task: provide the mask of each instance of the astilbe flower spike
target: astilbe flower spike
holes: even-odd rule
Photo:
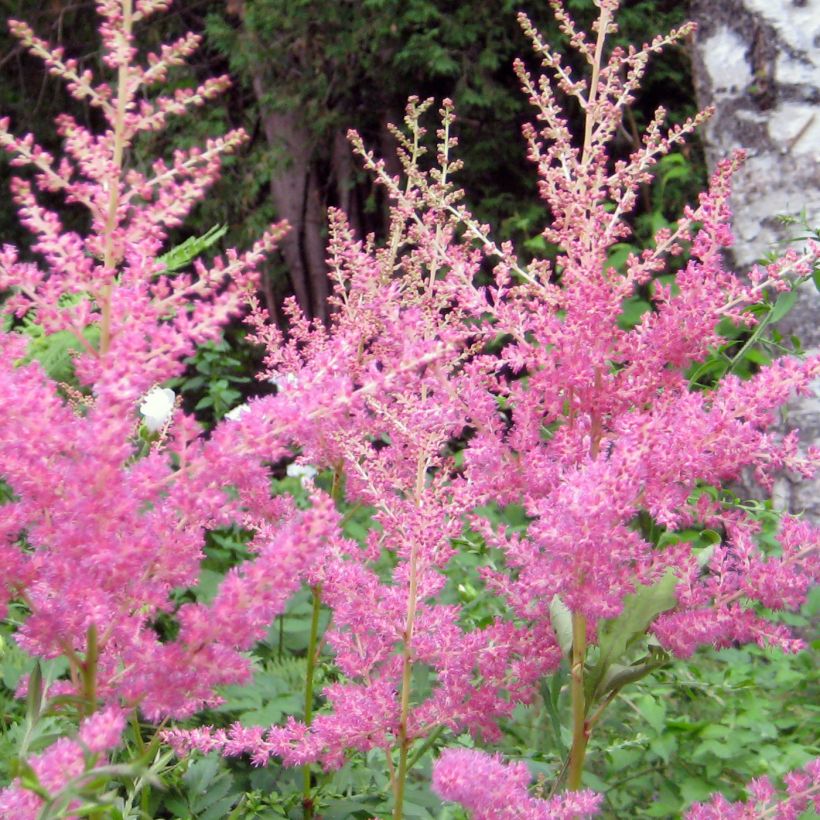
[[[763,556],[755,543],[756,520],[697,494],[703,485],[720,486],[751,466],[764,483],[784,467],[803,475],[814,473],[818,453],[799,453],[794,435],[781,439],[766,431],[773,410],[793,395],[807,392],[820,371],[820,358],[778,360],[744,383],[730,375],[711,390],[696,390],[687,372],[722,342],[716,326],[726,318],[747,326],[754,322],[747,308],[761,303],[767,291],[789,287],[789,264],[795,280],[808,274],[820,251],[816,244],[745,282],[724,267],[723,250],[731,244],[729,199],[731,176],[743,158],[740,153],[720,163],[696,208],[688,208],[674,230],[660,230],[652,248],[628,258],[623,274],[606,264],[610,248],[631,233],[626,217],[634,208],[637,191],[656,161],[701,121],[703,114],[662,135],[662,111],[648,128],[643,147],[624,162],[611,163],[607,146],[636,88],[648,56],[668,40],[659,38],[639,49],[602,56],[618,2],[601,3],[595,48],[575,34],[572,44],[590,64],[590,79],[572,79],[561,58],[546,46],[525,17],[521,20],[549,74],[536,80],[519,64],[518,75],[537,112],[538,126],[524,128],[530,155],[538,170],[541,194],[553,218],[542,234],[559,249],[554,264],[533,263],[522,277],[502,258],[493,295],[495,329],[512,339],[500,352],[493,392],[503,398],[508,419],[499,425],[493,411],[479,422],[465,452],[466,476],[478,498],[523,502],[531,522],[525,534],[510,535],[477,521],[489,542],[505,550],[512,571],[487,573],[491,587],[505,595],[520,618],[545,623],[556,595],[572,614],[573,749],[569,765],[569,787],[578,788],[588,734],[584,686],[586,645],[595,639],[597,621],[618,616],[629,593],[657,584],[671,571],[677,579],[677,604],[650,626],[665,647],[685,657],[702,643],[724,646],[738,639],[796,650],[803,644],[753,610],[752,601],[790,610],[801,605],[819,570],[816,529],[786,517],[781,525],[782,554]],[[672,532],[698,523],[722,528],[726,533],[704,571],[688,542],[659,551],[634,525],[642,513]],[[653,305],[631,330],[619,326],[623,302],[648,285]],[[557,103],[558,90],[576,97],[585,113],[583,132],[575,142]],[[649,282],[687,251],[690,259],[675,278],[675,290]],[[482,231],[462,208],[459,212],[468,228],[490,249]],[[557,1],[561,24],[570,32],[575,26]],[[691,29],[685,27],[669,35],[672,41]]]
[[[0,334],[0,470],[13,498],[3,507],[0,550],[0,611],[15,600],[25,616],[14,637],[32,656],[68,658],[72,677],[53,684],[50,695],[79,695],[91,711],[101,703],[139,706],[148,717],[187,716],[216,699],[214,686],[247,678],[250,663],[243,653],[282,609],[317,548],[338,537],[336,514],[328,498],[317,491],[314,508],[302,511],[286,501],[270,499],[268,463],[288,455],[292,421],[332,412],[332,403],[275,398],[257,404],[253,418],[204,440],[196,422],[174,405],[171,391],[159,385],[183,372],[185,358],[246,306],[259,264],[286,227],[274,224],[246,254],[229,251],[209,266],[197,261],[192,272],[171,273],[158,258],[169,235],[218,176],[221,155],[240,146],[246,135],[238,131],[155,162],[147,175],[129,168],[128,152],[141,133],[162,127],[166,118],[202,104],[227,85],[226,77],[209,81],[198,89],[146,102],[143,92],[191,54],[198,38],[188,36],[148,57],[148,69],[137,66],[134,26],[169,4],[150,0],[100,0],[105,64],[117,74],[111,86],[43,42],[23,23],[11,22],[12,31],[66,83],[72,95],[100,109],[107,127],[96,135],[65,114],[57,119],[66,157],[59,162],[36,145],[33,136],[14,137],[7,119],[0,121],[0,141],[16,167],[32,169],[34,177],[14,180],[13,191],[23,224],[33,235],[37,262],[24,261],[16,248],[6,244],[0,252],[0,288],[11,290],[2,308],[12,319],[11,329]],[[162,614],[176,614],[174,590],[197,585],[205,530],[239,522],[253,534],[249,547],[255,560],[230,575],[210,606],[189,605],[177,613],[182,627],[177,640],[162,640],[154,624]],[[46,337],[62,333],[75,338],[72,385],[58,385],[29,354],[26,336],[18,328],[34,323]],[[65,230],[58,215],[40,202],[38,192],[59,193],[87,210],[91,226],[85,234]],[[145,454],[139,428],[143,419],[150,446]]]
[[[783,778],[786,788],[786,794],[778,793],[769,778],[764,776],[751,781],[746,787],[749,797],[748,801],[730,802],[720,793],[705,803],[695,803],[685,815],[686,820],[776,820],[796,820],[811,804],[815,812],[820,811],[820,759],[814,759],[800,770],[790,772]]]
[[[725,317],[749,324],[744,308],[762,301],[764,287],[747,285],[723,267],[722,249],[731,243],[728,202],[730,177],[741,157],[720,163],[697,209],[689,209],[674,233],[661,232],[652,250],[629,260],[625,277],[606,265],[607,251],[628,229],[622,217],[631,210],[643,171],[689,128],[647,141],[647,150],[611,172],[601,134],[609,134],[632,90],[611,61],[599,71],[598,85],[572,86],[588,100],[584,151],[572,147],[548,82],[534,85],[522,70],[523,82],[546,125],[541,132],[527,130],[531,156],[537,162],[544,196],[555,218],[543,235],[561,248],[551,276],[561,283],[546,311],[537,286],[500,281],[496,328],[514,337],[501,354],[502,372],[527,376],[499,379],[497,389],[507,399],[512,421],[504,428],[483,425],[466,453],[470,477],[491,496],[514,486],[526,499],[527,513],[534,519],[527,538],[506,546],[514,565],[522,570],[511,588],[516,608],[531,616],[545,610],[555,593],[590,622],[619,613],[624,596],[638,585],[653,583],[671,566],[680,576],[679,604],[689,607],[684,585],[697,563],[673,550],[663,555],[642,539],[631,523],[642,509],[672,531],[699,518],[688,502],[698,483],[720,485],[751,465],[764,482],[784,466],[806,475],[813,471],[817,454],[799,455],[793,439],[779,440],[765,432],[772,410],[794,393],[806,392],[820,370],[819,358],[778,361],[745,383],[730,375],[712,392],[693,392],[685,371],[721,341],[715,326]],[[737,607],[727,619],[725,597],[714,593],[710,579],[700,579],[701,603],[711,601],[712,636],[705,641],[720,644],[753,636],[791,647],[749,611]],[[677,293],[655,287],[653,307],[631,331],[617,326],[623,300],[682,251],[684,241],[690,245],[691,260],[676,278]],[[805,528],[803,549],[791,549],[780,560],[770,559],[804,592],[817,570],[816,538]],[[752,521],[736,521],[727,543],[715,555],[736,552],[740,528],[755,528]],[[810,247],[796,265],[804,273],[819,249]],[[701,639],[690,632],[692,643],[682,652],[688,655]],[[545,60],[564,81],[553,56]],[[604,30],[609,13],[604,8],[598,30]],[[541,430],[556,427],[546,441]],[[800,606],[801,594],[788,605]]]
[[[459,803],[469,810],[473,820],[581,820],[596,814],[602,798],[590,791],[563,794],[547,799],[540,799],[531,795],[528,790],[531,777],[525,762],[505,763],[498,755],[494,756],[475,749],[446,749],[433,767],[432,789],[446,800]]]
[[[450,173],[452,107],[445,101],[439,151],[445,170],[425,175],[417,167],[419,134],[408,144],[407,169],[412,176],[394,210],[390,245],[380,249],[356,239],[341,212],[330,215],[330,266],[336,281],[330,327],[310,326],[293,313],[289,340],[267,324],[259,327],[268,349],[269,375],[286,384],[285,393],[299,393],[334,350],[337,378],[343,365],[348,382],[358,386],[355,399],[332,416],[315,420],[300,439],[302,461],[331,468],[344,482],[345,501],[373,509],[374,528],[365,546],[342,541],[315,563],[306,577],[333,613],[332,625],[325,638],[343,678],[322,691],[328,706],[307,725],[291,720],[281,727],[249,729],[236,725],[228,730],[169,730],[164,736],[178,750],[219,748],[225,754],[248,753],[259,766],[275,755],[291,766],[319,760],[327,767],[342,766],[347,750],[383,749],[398,760],[392,779],[399,807],[412,744],[444,728],[498,737],[496,719],[531,698],[536,681],[560,662],[560,652],[550,629],[525,629],[502,617],[481,628],[467,629],[460,622],[460,607],[438,601],[446,583],[445,570],[454,553],[452,542],[463,530],[463,518],[476,503],[459,479],[448,443],[471,425],[471,403],[489,401],[482,372],[470,363],[489,332],[477,326],[481,314],[491,309],[485,293],[473,283],[482,254],[455,232],[452,217],[439,208],[409,221],[413,200]],[[431,669],[436,679],[428,694],[413,689],[414,668]],[[408,128],[418,130],[422,105],[413,99],[408,107]],[[363,389],[375,374],[390,373],[376,393]],[[390,555],[395,568],[379,573],[379,558]],[[403,363],[425,362],[424,366],[408,367]]]

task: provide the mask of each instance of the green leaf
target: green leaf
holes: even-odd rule
[[[227,232],[227,225],[214,226],[203,235],[198,237],[191,237],[162,256],[158,257],[157,261],[164,265],[166,271],[171,272],[183,268],[189,264],[206,249],[221,239]]]
[[[36,722],[40,715],[43,693],[43,684],[42,669],[38,660],[29,676],[27,696],[27,714],[32,723]]]
[[[624,271],[629,256],[635,254],[641,249],[626,243],[617,243],[609,249],[607,260],[605,264],[606,268],[613,267],[620,272]]]
[[[644,634],[651,623],[658,615],[675,607],[677,603],[675,592],[677,581],[675,574],[670,569],[663,578],[652,586],[642,586],[633,594],[626,596],[622,612],[617,618],[605,621],[599,627],[599,657],[588,678],[588,694],[595,695],[600,694],[601,686],[610,667],[622,659],[633,642]]]
[[[797,300],[798,296],[798,291],[794,289],[779,295],[769,315],[769,322],[774,323],[780,320],[790,312]]]
[[[660,734],[665,727],[666,719],[666,707],[662,699],[661,699],[648,694],[643,696],[636,701],[636,706],[641,715],[649,724],[656,733]]]
[[[225,768],[225,764],[218,755],[212,754],[192,762],[182,779],[186,787],[187,816],[193,816],[205,820],[221,820],[238,801],[241,795],[234,787],[234,776]],[[181,807],[177,806],[175,811],[179,812]]]
[[[596,698],[613,691],[617,691],[630,683],[640,680],[666,664],[668,659],[662,656],[657,658],[627,666],[615,662],[608,668],[594,694]]]
[[[570,611],[557,594],[553,598],[550,604],[550,618],[552,627],[555,633],[562,651],[566,657],[570,654],[572,646],[572,616]]]
[[[745,352],[744,357],[745,359],[758,365],[763,365],[763,366],[771,364],[772,359],[764,350],[753,348]]]
[[[716,381],[724,375],[730,366],[730,363],[724,358],[717,354],[715,354],[694,369],[689,378],[690,385],[697,385],[706,375]]]
[[[622,329],[630,329],[639,323],[644,313],[652,308],[649,302],[638,297],[633,297],[624,301],[622,307],[622,311],[618,319],[618,326]]]
[[[67,330],[46,334],[39,325],[31,324],[25,327],[25,331],[31,338],[28,354],[24,361],[38,360],[50,378],[59,382],[71,383],[74,379],[74,365],[73,354],[84,350],[83,342],[72,332]],[[95,325],[90,325],[83,330],[82,334],[92,348],[99,342],[99,328]]]

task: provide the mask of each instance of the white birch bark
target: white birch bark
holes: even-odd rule
[[[691,13],[699,26],[693,51],[696,93],[702,106],[714,104],[717,112],[705,130],[706,156],[710,166],[739,146],[748,152],[748,161],[736,178],[732,203],[735,214],[733,226],[737,242],[733,259],[743,269],[770,251],[775,243],[793,235],[796,226],[784,229],[777,216],[804,214],[810,226],[820,227],[820,10],[820,0],[693,0]],[[820,295],[812,283],[805,284],[795,309],[778,325],[783,333],[799,335],[807,351],[820,349]],[[798,482],[794,476],[784,475],[776,482],[775,499],[779,507],[820,520],[820,480]],[[814,397],[795,401],[788,409],[785,425],[788,429],[800,428],[802,442],[820,445],[820,389]]]

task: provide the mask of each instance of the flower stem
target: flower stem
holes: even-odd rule
[[[310,726],[312,722],[314,689],[314,682],[318,637],[319,620],[321,605],[321,585],[317,584],[312,587],[312,612],[310,633],[307,654],[307,660],[305,694],[305,725]],[[303,815],[306,820],[310,820],[314,815],[314,807],[311,795],[311,765],[307,763],[302,766],[303,774]]]
[[[432,731],[425,740],[409,758],[407,764],[407,770],[409,771],[424,755],[432,746],[440,736],[444,730],[444,726],[439,726]]]
[[[407,610],[402,653],[402,678],[400,702],[400,718],[398,738],[399,742],[399,764],[396,779],[394,783],[394,820],[402,820],[405,783],[408,770],[408,755],[411,742],[408,733],[408,723],[412,670],[412,644],[414,625],[417,609],[419,545],[415,541],[411,548],[409,559],[409,576]],[[424,487],[427,465],[426,459],[420,455],[417,464],[415,488],[415,497],[417,505],[421,505],[421,499]],[[422,388],[422,402],[426,397],[426,389]]]
[[[585,122],[584,139],[582,153],[582,164],[587,165],[591,157],[592,140],[594,127],[598,119],[598,115],[595,109],[597,98],[604,44],[610,22],[611,13],[606,7],[602,7],[598,22],[598,29],[587,102],[585,116]]]
[[[405,783],[408,770],[408,756],[410,741],[408,734],[408,722],[412,669],[412,658],[411,645],[416,609],[417,583],[417,547],[415,543],[411,551],[407,618],[404,637],[400,710],[399,741],[399,763],[395,785],[394,795],[395,799],[394,814],[394,820],[402,820],[403,814],[403,802]]]
[[[407,761],[408,749],[405,741],[400,747],[399,758],[399,763],[395,787],[395,791],[394,820],[402,820],[403,814],[403,802],[407,771]]]
[[[408,736],[408,722],[412,667],[411,643],[416,609],[417,575],[416,564],[416,545],[412,551],[410,565],[409,594],[408,609],[404,640],[402,671],[402,682],[400,708],[399,743],[399,762],[395,786],[394,820],[402,820],[403,814],[403,803],[405,784],[408,768],[408,755],[410,742]]]
[[[83,694],[85,716],[93,715],[96,710],[97,704],[97,669],[99,652],[96,626],[93,624],[88,627],[86,654],[81,666]]]
[[[586,617],[576,611],[572,616],[573,637],[571,679],[571,696],[573,733],[569,761],[568,790],[575,791],[580,789],[584,760],[588,738],[584,684],[584,664],[586,653],[587,630]]]
[[[113,269],[117,261],[115,257],[114,234],[117,223],[117,213],[120,202],[120,184],[125,143],[125,118],[131,95],[129,84],[131,71],[129,65],[124,63],[118,67],[117,88],[117,98],[113,126],[114,136],[112,164],[116,176],[108,177],[109,197],[106,217],[103,254],[103,263],[106,268]],[[103,288],[101,298],[101,324],[99,348],[101,356],[106,354],[110,345],[112,283],[109,279]],[[122,0],[122,28],[125,39],[130,45],[133,22],[133,0]]]

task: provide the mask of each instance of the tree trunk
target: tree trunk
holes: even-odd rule
[[[269,146],[284,158],[271,182],[271,194],[279,217],[287,220],[291,228],[280,245],[288,270],[288,274],[296,300],[307,315],[325,321],[327,316],[328,277],[325,263],[324,216],[316,171],[313,166],[313,139],[296,111],[268,111],[262,110],[262,124]],[[261,106],[265,95],[264,83],[258,75],[254,80],[254,88]]]
[[[737,241],[733,258],[744,268],[767,253],[776,242],[794,234],[795,226],[784,227],[777,217],[781,215],[798,216],[804,212],[811,227],[820,224],[820,116],[820,60],[817,55],[819,0],[692,0],[692,14],[699,26],[693,54],[696,91],[702,106],[714,104],[717,112],[705,130],[706,152],[710,166],[738,146],[748,150],[748,162],[735,178],[733,202],[736,213],[733,226]],[[812,282],[805,284],[795,309],[779,325],[784,335],[796,334],[808,350],[820,348],[820,298]],[[798,483],[786,474],[777,481],[774,500],[781,508],[796,512],[804,509],[816,521],[820,516],[820,481]],[[788,429],[799,427],[804,444],[820,444],[820,399],[815,397],[793,402],[788,411]]]

